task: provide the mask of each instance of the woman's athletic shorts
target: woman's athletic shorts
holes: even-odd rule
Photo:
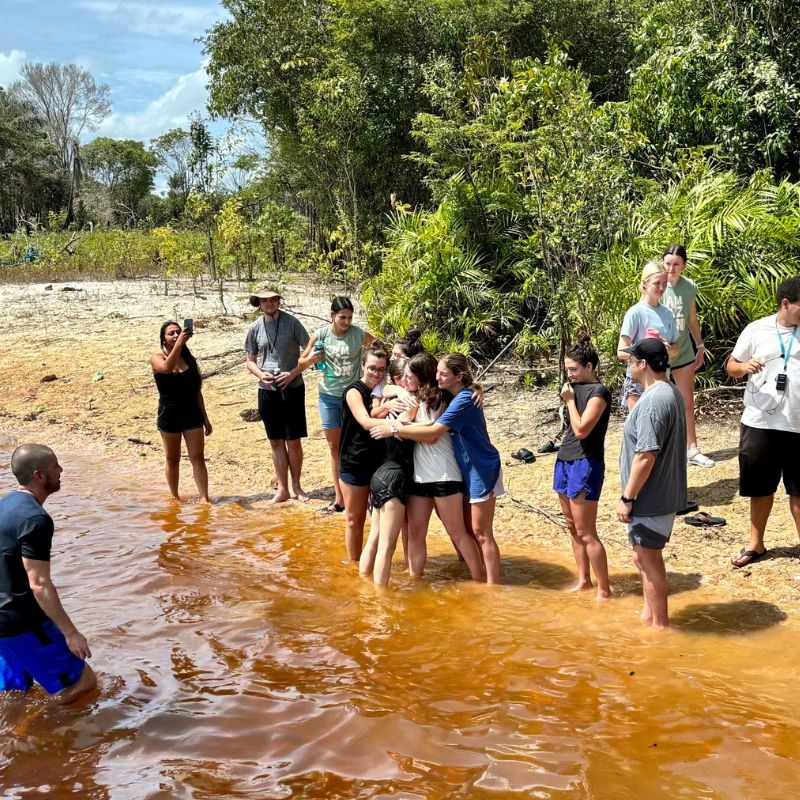
[[[450,496],[455,494],[464,493],[464,485],[462,481],[439,481],[437,482],[422,483],[412,482],[409,484],[408,493],[410,495],[429,498],[437,498]]]
[[[318,401],[318,406],[323,430],[328,430],[341,428],[342,420],[342,397],[331,395],[319,392]]]
[[[348,472],[340,472],[339,477],[340,482],[346,483],[348,486],[359,487],[369,486],[374,472],[368,471],[363,472],[354,473]]]
[[[372,496],[372,506],[378,509],[391,499],[398,499],[402,504],[406,502],[408,479],[405,471],[400,465],[393,461],[385,461],[375,472],[370,482],[370,489]]]
[[[301,384],[297,387],[274,391],[258,388],[258,408],[260,417],[264,425],[268,439],[273,440],[295,440],[307,437],[307,432],[305,408],[305,386]]]
[[[585,499],[589,501],[598,501],[603,487],[605,466],[602,460],[594,458],[583,458],[570,461],[556,460],[554,469],[553,488],[557,493],[565,495],[571,499],[575,499],[581,492],[585,492]]]
[[[669,541],[671,536],[676,514],[671,514],[652,516],[633,516],[630,523],[625,525],[628,536],[629,543],[632,547],[639,546],[647,549],[662,550]]]
[[[160,431],[167,433],[179,433],[204,427],[204,416],[198,405],[192,404],[190,407],[177,409],[172,407],[159,406],[157,421],[157,426]]]
[[[505,494],[505,490],[503,480],[503,473],[501,468],[495,484],[491,492],[479,497],[472,497],[468,500],[470,504],[477,504],[485,502],[489,500],[493,497],[497,498],[502,496]]]
[[[740,494],[745,497],[765,497],[775,494],[782,476],[786,492],[791,496],[800,497],[800,433],[780,430],[756,428],[742,424],[740,428],[739,462],[740,478]]]
[[[620,401],[620,407],[625,408],[627,407],[627,400],[629,396],[641,396],[644,392],[644,388],[641,384],[627,375],[624,380]]]
[[[83,671],[86,663],[74,655],[67,646],[65,638],[52,621],[47,619],[37,624],[34,630],[16,636],[0,637],[0,691],[15,690],[28,691],[31,687],[34,680],[50,694],[54,694],[76,683]]]

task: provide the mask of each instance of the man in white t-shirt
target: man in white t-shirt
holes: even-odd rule
[[[750,498],[750,537],[748,545],[732,558],[733,567],[744,567],[766,556],[764,533],[781,476],[789,497],[790,509],[800,537],[800,410],[800,276],[782,281],[777,290],[777,313],[754,321],[745,328],[736,343],[726,367],[728,374],[735,379],[747,377],[741,423],[739,454],[740,478],[740,495]]]

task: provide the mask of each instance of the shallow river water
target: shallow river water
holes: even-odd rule
[[[427,798],[787,798],[800,786],[800,694],[797,689],[800,626],[766,603],[721,603],[696,586],[696,576],[673,576],[673,632],[661,636],[638,628],[639,589],[630,575],[617,576],[626,596],[604,604],[562,592],[572,576],[567,563],[508,551],[504,569],[507,585],[494,589],[467,583],[447,547],[434,542],[429,575],[416,585],[397,570],[387,591],[379,591],[342,562],[341,520],[252,506],[246,498],[225,498],[210,508],[166,503],[162,486],[142,487],[119,465],[85,453],[62,452],[63,489],[46,503],[57,524],[52,570],[69,613],[91,642],[101,693],[71,708],[52,708],[38,694],[0,698],[0,792],[4,798]],[[11,488],[8,440],[0,446],[0,492]]]

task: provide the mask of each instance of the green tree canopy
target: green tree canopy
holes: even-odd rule
[[[84,166],[88,175],[107,190],[118,219],[134,223],[138,217],[138,206],[151,190],[157,162],[156,156],[151,152],[146,150],[142,142],[131,140],[120,140],[107,137],[98,137],[83,147],[81,152]]]

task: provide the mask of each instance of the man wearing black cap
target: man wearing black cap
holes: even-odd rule
[[[668,626],[667,581],[662,551],[670,537],[676,514],[687,502],[687,464],[685,454],[685,415],[682,397],[677,388],[666,379],[669,357],[666,347],[658,338],[646,338],[625,350],[630,356],[631,376],[643,386],[645,391],[626,419],[620,456],[622,492],[617,511],[617,518],[625,524],[634,555],[634,562],[642,577],[643,597],[642,621],[662,630]]]
[[[303,456],[301,439],[307,436],[305,409],[305,388],[301,373],[307,364],[302,364],[299,357],[309,340],[309,335],[297,318],[279,309],[282,297],[276,287],[265,287],[251,294],[249,303],[262,311],[262,316],[251,325],[246,336],[247,370],[258,379],[258,409],[270,443],[278,486],[272,502],[284,502],[290,498],[288,481],[291,474],[293,496],[305,503],[309,498],[300,485]]]

